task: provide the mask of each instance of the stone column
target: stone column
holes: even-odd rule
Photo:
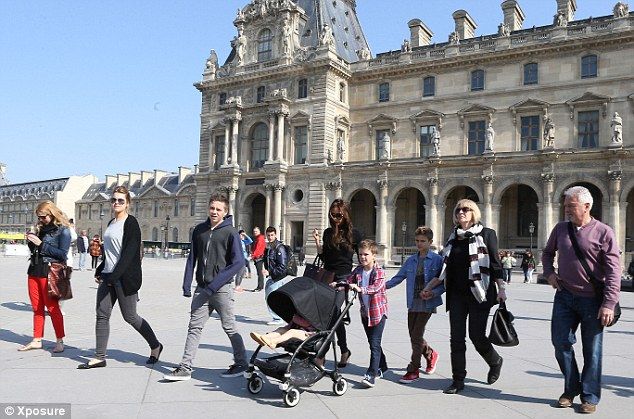
[[[539,236],[537,246],[538,249],[545,247],[546,243],[555,224],[553,196],[554,192],[554,185],[555,177],[553,173],[541,173],[541,179],[543,183],[543,202],[540,220],[540,229],[542,232]]]
[[[272,225],[278,229],[281,222],[282,214],[282,193],[284,186],[280,184],[274,185],[273,219]]]
[[[275,114],[271,112],[270,114],[269,112],[269,131],[268,146],[269,150],[268,151],[267,162],[270,162],[274,161],[274,147],[275,125]]]
[[[438,179],[435,177],[429,177],[428,179],[430,193],[429,196],[430,200],[429,204],[425,206],[427,219],[426,224],[435,232],[434,236],[434,242],[437,244],[441,244],[442,238],[442,230],[438,224],[438,209],[437,205],[438,191]]]
[[[225,134],[223,148],[223,157],[222,166],[226,166],[228,162],[228,158],[229,152],[228,144],[231,137],[231,127],[232,121],[229,119],[225,119]]]
[[[228,193],[229,202],[230,202],[228,214],[229,213],[230,215],[234,215],[234,225],[236,221],[235,219],[236,209],[235,211],[236,205],[236,196],[238,189],[233,187],[228,187],[226,189]]]
[[[271,211],[272,191],[273,185],[269,184],[265,184],[265,194],[266,192],[265,201],[265,222],[264,220],[265,225],[263,226],[262,227],[262,232],[264,235],[264,231],[271,223]]]
[[[387,211],[388,189],[388,182],[386,178],[376,180],[379,188],[379,197],[377,217],[377,227],[376,231],[377,239],[377,243],[386,247],[388,246],[387,228],[388,216]]]
[[[239,166],[239,161],[237,153],[237,147],[239,135],[239,126],[241,119],[240,117],[236,117],[236,118],[232,120],[232,125],[233,127],[231,141],[231,160],[232,166]]]
[[[494,219],[492,211],[492,205],[493,185],[494,179],[492,174],[486,174],[481,177],[483,181],[483,200],[482,219],[482,224],[497,231],[497,222],[494,222]]]
[[[621,246],[621,238],[620,205],[619,199],[621,192],[621,188],[622,170],[608,170],[609,185],[610,207],[609,213],[610,215],[608,223],[613,229],[619,246]],[[621,251],[624,251],[624,247],[620,247]]]
[[[277,115],[277,143],[276,156],[276,160],[281,162],[285,161],[284,156],[284,148],[285,126],[285,113],[281,110]]]

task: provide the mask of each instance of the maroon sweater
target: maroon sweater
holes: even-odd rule
[[[575,228],[577,241],[582,252],[586,257],[586,262],[597,280],[605,283],[605,292],[602,307],[613,309],[619,299],[621,270],[620,261],[620,253],[613,230],[608,226],[593,218],[589,223],[579,229]],[[560,222],[555,226],[543,251],[542,258],[544,273],[546,277],[555,272],[553,265],[556,252],[558,253],[558,273],[561,285],[573,294],[586,297],[594,297],[594,290],[583,267],[575,254],[568,232],[567,222]]]

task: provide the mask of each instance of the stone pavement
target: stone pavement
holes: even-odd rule
[[[52,355],[54,336],[49,318],[45,326],[45,349],[19,353],[17,348],[31,339],[32,319],[26,284],[26,259],[21,257],[0,257],[0,403],[71,403],[73,418],[237,417],[242,418],[329,417],[438,417],[565,418],[577,415],[573,409],[556,409],[552,404],[562,391],[563,380],[555,361],[549,335],[552,289],[546,285],[523,284],[518,273],[508,291],[508,307],[515,315],[521,345],[514,348],[499,348],[505,360],[500,380],[492,386],[485,384],[487,367],[469,343],[467,353],[468,376],[466,391],[457,395],[446,395],[440,390],[448,385],[450,375],[448,318],[443,307],[429,322],[426,338],[441,355],[436,373],[410,385],[399,384],[398,379],[404,372],[410,353],[406,321],[405,284],[389,292],[390,314],[382,344],[391,370],[373,389],[364,389],[360,383],[370,358],[356,303],[348,333],[352,353],[351,364],[342,371],[351,384],[348,392],[340,398],[331,393],[331,380],[325,378],[302,393],[299,405],[293,409],[284,407],[277,384],[266,383],[257,398],[247,392],[245,378],[223,378],[219,375],[232,363],[229,342],[216,318],[210,320],[205,328],[195,363],[196,369],[190,381],[172,383],[163,381],[162,375],[176,366],[182,356],[189,314],[190,299],[181,296],[181,282],[184,260],[144,260],[144,285],[140,292],[139,312],[152,326],[165,348],[159,363],[152,368],[145,365],[149,350],[140,336],[124,322],[117,308],[113,311],[107,368],[83,371],[75,367],[91,356],[94,346],[94,301],[96,286],[90,272],[75,272],[73,278],[74,299],[64,303],[66,334],[66,352]],[[617,418],[630,417],[634,392],[634,345],[633,332],[634,293],[622,292],[623,317],[615,327],[608,329],[604,339],[603,398],[594,417]],[[247,335],[250,330],[266,331],[270,329],[262,293],[245,292],[237,295],[236,311],[247,348],[251,352],[256,346]],[[253,278],[243,285],[254,288]]]

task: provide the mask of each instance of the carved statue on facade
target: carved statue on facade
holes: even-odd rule
[[[282,35],[281,39],[282,45],[282,51],[283,55],[288,56],[292,55],[293,41],[293,32],[290,21],[289,19],[285,18],[282,24]]]
[[[243,10],[239,8],[238,7],[236,16],[235,21],[240,21],[244,20],[245,16],[243,11],[241,11]]]
[[[543,138],[544,142],[544,148],[554,148],[555,132],[555,125],[551,118],[547,116],[544,122]]]
[[[386,132],[385,132],[382,137],[379,149],[380,153],[379,158],[381,160],[390,160],[391,139],[388,133]]]
[[[449,34],[449,36],[448,40],[451,45],[455,45],[459,44],[459,40],[458,33],[454,31]]]
[[[217,66],[218,62],[218,58],[216,53],[214,49],[212,49],[208,58],[205,65],[204,75],[208,77],[209,79],[214,80],[216,77]]]
[[[337,141],[337,158],[339,161],[343,161],[345,157],[345,140],[343,136],[339,136],[338,140]]]
[[[358,57],[360,61],[366,61],[371,59],[371,53],[368,48],[363,48],[361,49],[356,51]]]
[[[238,66],[242,66],[244,63],[244,58],[246,51],[246,44],[247,42],[246,37],[243,33],[243,29],[241,25],[238,28],[238,35],[234,38],[233,45],[235,49],[236,53],[237,63]]]
[[[619,3],[616,3],[613,9],[613,14],[615,18],[620,18],[625,17],[629,15],[629,5],[621,2],[617,2]]]
[[[491,122],[489,122],[486,130],[485,137],[485,152],[491,152],[494,150],[494,146],[495,132],[494,130]]]
[[[563,12],[562,11],[558,11],[556,15],[554,15],[553,22],[553,24],[557,27],[561,27],[566,25],[566,20]]]
[[[508,24],[506,23],[500,23],[498,27],[498,35],[504,37],[506,37],[510,35],[510,28]]]
[[[440,156],[439,144],[441,138],[440,133],[438,129],[434,129],[432,136],[433,154],[435,156]]]
[[[332,30],[328,24],[324,24],[322,28],[322,30],[320,38],[320,45],[323,46],[329,46],[334,45],[334,39],[333,35]]]
[[[401,47],[401,52],[409,52],[411,51],[411,47],[410,40],[406,39],[404,39],[402,44]]]
[[[234,104],[240,106],[242,105],[242,97],[240,96],[232,96],[228,98],[227,97],[225,104],[230,105],[230,104]]]
[[[618,113],[619,112],[614,112],[613,117],[611,121],[611,125],[613,132],[612,140],[612,144],[622,144],[623,140],[622,135],[623,126],[622,128],[622,119]]]
[[[287,98],[288,94],[287,93],[287,89],[285,88],[279,88],[281,89],[277,89],[273,90],[271,96],[277,98]]]

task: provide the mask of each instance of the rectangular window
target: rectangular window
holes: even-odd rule
[[[583,57],[582,56],[581,65],[581,78],[592,78],[597,77],[597,64],[598,60],[596,55],[588,55]]]
[[[423,97],[435,96],[435,77],[431,76],[427,77],[425,77],[423,81]]]
[[[194,216],[195,214],[195,197],[191,197],[190,202],[190,216]]]
[[[177,216],[179,216],[179,203],[177,199],[174,202],[174,211],[173,215],[176,217]]]
[[[91,220],[92,220],[92,205],[89,205],[88,210],[88,219]]]
[[[261,103],[263,102],[265,98],[266,90],[265,86],[260,86],[257,88],[256,101],[257,103]]]
[[[524,65],[524,85],[527,85],[538,84],[538,64],[536,63],[529,63]]]
[[[303,164],[306,162],[307,150],[308,130],[308,126],[299,126],[294,128],[294,164]]]
[[[159,205],[157,200],[156,199],[153,203],[153,215],[154,217],[158,217],[158,215]]]
[[[376,143],[375,150],[376,154],[375,159],[378,160],[384,155],[384,142],[383,140],[384,136],[389,135],[390,130],[389,129],[385,129],[383,130],[377,130],[376,133]],[[386,153],[389,153],[389,150],[387,150]]]
[[[308,80],[306,79],[300,79],[298,83],[298,99],[308,98]]]
[[[484,90],[485,86],[485,75],[484,70],[476,70],[471,73],[471,91],[479,91]]]
[[[599,111],[584,111],[578,113],[578,132],[579,148],[598,148],[599,132]]]
[[[224,135],[219,135],[215,137],[214,146],[214,152],[215,156],[214,165],[214,169],[218,170],[222,166],[224,162],[225,152],[225,139]]]
[[[479,121],[469,121],[468,140],[468,155],[479,155],[484,153],[485,147],[485,142],[486,122],[483,120]]]
[[[379,102],[388,102],[390,99],[390,87],[389,83],[382,83],[380,84],[379,85]]]
[[[532,116],[521,117],[521,130],[520,134],[521,140],[521,150],[523,151],[538,150],[539,141],[540,137],[540,117],[536,115]]]
[[[219,105],[223,105],[226,104],[227,96],[227,94],[223,92],[224,93],[220,93],[219,98]]]
[[[137,217],[138,217],[139,207],[139,203],[137,202],[135,202],[134,209],[134,216]]]
[[[433,139],[434,133],[436,129],[435,125],[425,125],[420,127],[420,157],[426,157],[430,156],[434,154]]]

